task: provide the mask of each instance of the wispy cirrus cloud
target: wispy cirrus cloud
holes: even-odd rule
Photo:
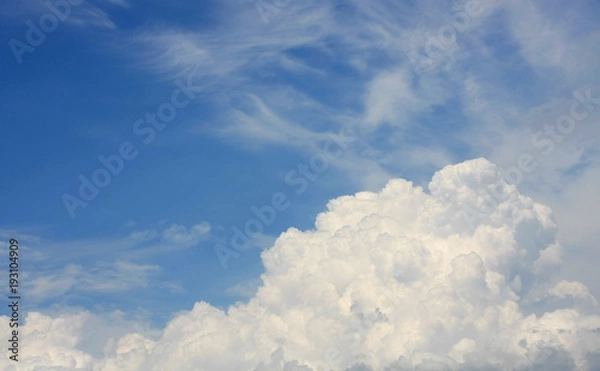
[[[566,12],[557,4],[542,6],[533,1],[440,2],[426,1],[415,4],[349,1],[330,3],[292,3],[265,24],[251,2],[225,2],[214,14],[221,21],[212,27],[182,29],[175,27],[163,26],[145,30],[133,36],[135,57],[149,69],[163,75],[177,75],[197,64],[201,66],[201,83],[210,93],[206,99],[219,108],[217,118],[193,126],[193,133],[213,134],[247,148],[275,145],[313,153],[324,128],[352,127],[357,142],[335,166],[353,175],[354,169],[364,175],[361,184],[376,188],[391,174],[411,170],[432,172],[434,167],[473,155],[484,155],[503,164],[512,163],[529,146],[522,131],[524,122],[543,123],[547,116],[535,113],[535,106],[550,105],[555,112],[569,100],[572,91],[589,85],[589,76],[596,76],[598,26],[585,13],[593,14],[592,4],[583,3]],[[585,125],[578,134],[570,136],[571,146],[583,151],[579,156],[556,151],[556,159],[542,161],[545,173],[559,172],[552,177],[532,178],[538,187],[557,187],[561,175],[578,166],[585,166],[596,145],[585,138],[597,137],[595,125]],[[415,51],[435,61],[431,69],[417,73],[411,55]],[[435,155],[422,152],[432,142],[436,144]],[[287,109],[290,105],[303,108],[298,111]],[[428,164],[417,169],[415,163]],[[311,83],[320,89],[310,89]]]
[[[0,16],[7,18],[20,19],[26,17],[39,16],[43,14],[48,14],[51,16],[57,16],[66,23],[78,27],[87,27],[114,30],[118,28],[104,8],[87,1],[82,1],[73,3],[69,2],[33,0],[22,1],[17,4],[13,3],[9,4],[0,5]],[[126,9],[130,6],[128,2],[124,0],[105,0],[104,3],[109,3]]]
[[[189,228],[179,225],[173,224],[163,231],[163,238],[166,242],[175,244],[188,245],[193,246],[203,239],[206,238],[211,230],[210,223],[204,222],[200,224],[194,225]]]
[[[150,283],[160,272],[160,268],[155,265],[146,265],[120,261],[110,263],[100,262],[91,267],[86,267],[74,264],[70,264],[59,270],[52,270],[48,272],[41,272],[29,273],[25,275],[25,289],[30,299],[37,302],[47,299],[59,297],[66,294],[97,293],[117,293],[137,289],[147,288]]]
[[[163,275],[161,265],[146,263],[160,255],[182,252],[210,238],[211,226],[207,221],[188,226],[176,224],[158,223],[151,228],[135,230],[122,237],[87,239],[83,240],[58,241],[32,234],[28,235],[9,230],[0,230],[0,237],[6,240],[19,236],[20,249],[27,257],[29,268],[23,275],[28,297],[37,304],[63,296],[66,304],[70,302],[69,298],[97,293],[116,294],[127,291],[144,289],[150,286],[177,293],[185,291],[178,282],[160,279]]]

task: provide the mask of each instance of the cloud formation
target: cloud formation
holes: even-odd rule
[[[174,224],[164,230],[163,235],[163,239],[168,242],[173,244],[192,245],[196,245],[201,239],[206,238],[207,234],[210,232],[211,228],[209,222],[203,222],[196,225],[191,226],[188,231],[185,226]]]
[[[402,179],[393,179],[379,192],[363,192],[330,200],[327,211],[318,215],[314,230],[288,229],[262,256],[265,269],[258,292],[246,303],[239,303],[223,311],[205,302],[196,303],[191,311],[177,315],[155,340],[133,333],[123,336],[98,359],[77,348],[86,318],[81,314],[51,318],[39,313],[29,313],[24,328],[22,370],[46,369],[59,370],[85,369],[102,370],[350,370],[502,370],[591,370],[600,368],[600,322],[598,303],[583,284],[559,280],[562,247],[556,239],[557,228],[550,209],[520,194],[514,187],[504,182],[496,166],[482,158],[443,168],[435,174],[426,191]],[[501,196],[502,201],[470,228],[460,214],[465,207],[485,207],[489,193]]]
[[[160,267],[153,265],[142,265],[130,262],[118,261],[113,263],[99,262],[93,267],[84,267],[80,265],[70,264],[55,272],[39,272],[25,280],[29,299],[34,301],[49,299],[54,297],[61,296],[70,291],[85,292],[101,292],[105,293],[120,292],[147,287],[151,278],[160,272]]]

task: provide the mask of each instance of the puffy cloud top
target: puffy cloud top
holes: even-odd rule
[[[265,269],[257,294],[246,303],[233,305],[224,312],[202,301],[170,322],[156,341],[135,333],[123,337],[100,359],[85,354],[76,347],[85,317],[78,313],[67,329],[57,326],[69,318],[51,318],[35,313],[28,314],[25,330],[30,345],[22,358],[21,369],[168,370],[303,370],[567,370],[591,370],[600,368],[600,320],[598,304],[583,284],[560,280],[561,248],[555,237],[557,229],[549,209],[518,193],[515,187],[504,182],[496,166],[482,158],[447,167],[435,174],[426,191],[405,180],[393,179],[379,193],[363,192],[330,200],[327,211],[318,215],[314,230],[302,231],[292,228],[281,235],[262,255]]]

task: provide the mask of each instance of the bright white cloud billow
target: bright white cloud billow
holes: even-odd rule
[[[75,369],[116,370],[475,370],[592,370],[600,368],[600,320],[597,303],[583,284],[560,280],[561,247],[556,238],[557,227],[549,209],[518,193],[517,189],[503,182],[497,168],[485,159],[478,159],[444,168],[433,176],[428,192],[405,180],[394,179],[378,193],[363,192],[330,201],[327,211],[317,217],[314,231],[287,230],[261,255],[266,269],[255,297],[224,312],[202,301],[191,310],[175,317],[156,340],[134,333],[121,337],[100,359],[78,349],[86,316],[52,318],[30,312],[24,327],[22,370],[71,370]],[[461,215],[465,209],[484,210],[488,204],[485,194],[493,194],[504,201],[475,220],[472,230]]]

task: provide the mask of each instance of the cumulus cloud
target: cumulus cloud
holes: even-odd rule
[[[29,346],[23,349],[22,369],[165,370],[414,370],[505,370],[591,370],[600,368],[600,319],[597,302],[582,283],[560,280],[561,247],[556,238],[557,226],[549,209],[518,193],[516,188],[503,182],[496,166],[481,158],[456,165],[448,166],[435,174],[426,191],[402,179],[391,180],[380,192],[362,192],[330,201],[327,211],[318,215],[314,230],[302,231],[292,228],[282,234],[262,256],[265,269],[259,289],[248,302],[236,304],[223,311],[205,302],[196,303],[191,311],[177,315],[156,338],[150,339],[135,332],[121,337],[113,347],[108,347],[103,357],[94,357],[79,349],[77,343],[85,318],[79,315],[68,321],[30,312],[24,328]],[[485,195],[492,192],[503,201],[469,224],[461,215],[465,207],[484,209],[487,204]]]

